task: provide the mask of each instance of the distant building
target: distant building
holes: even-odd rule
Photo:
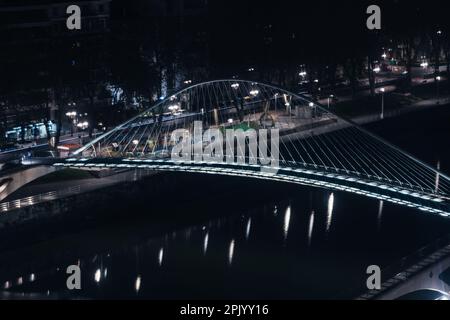
[[[53,89],[58,82],[69,81],[61,76],[71,68],[88,72],[92,80],[102,76],[105,47],[110,27],[111,0],[78,1],[74,0],[62,2],[38,0],[31,1],[21,0],[5,0],[0,5],[0,72],[1,76],[0,81],[0,125],[3,129],[28,125],[27,122],[41,122],[44,118],[46,110],[53,112],[59,108],[53,98]],[[66,26],[67,15],[66,8],[73,4],[80,6],[82,15],[82,30],[69,31]],[[56,79],[59,72],[62,79]],[[54,115],[48,116],[53,119]]]

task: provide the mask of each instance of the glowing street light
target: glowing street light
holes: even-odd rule
[[[234,83],[230,86],[234,89],[237,90],[239,87],[239,83]]]
[[[385,88],[380,88],[381,96],[382,94],[381,105],[381,110],[380,119],[384,119],[384,98]]]
[[[259,90],[255,89],[251,90],[249,93],[251,94],[249,95],[256,96],[259,94]]]
[[[82,122],[79,122],[77,125],[77,127],[83,130],[87,129],[89,127],[89,123],[86,121]]]
[[[168,108],[171,112],[175,113],[176,112],[180,109],[180,106],[177,104],[172,104],[174,105],[170,105]]]
[[[330,109],[330,102],[332,98],[333,100],[334,96],[335,95],[330,94],[332,95],[329,95],[327,99],[328,105],[328,109]]]
[[[70,126],[71,134],[72,136],[73,134],[73,130],[75,123],[76,125],[76,120],[77,112],[75,111],[68,111],[70,112],[66,112],[65,116],[66,115],[71,121],[72,122]]]
[[[436,76],[435,80],[436,78],[437,94],[437,100],[438,98],[437,104],[441,103],[440,102],[439,84],[439,83],[441,79],[441,77],[440,76]]]
[[[376,67],[372,70],[376,73],[379,73],[381,71],[380,67]]]
[[[428,62],[425,61],[421,63],[420,66],[424,69],[426,69],[428,66]]]

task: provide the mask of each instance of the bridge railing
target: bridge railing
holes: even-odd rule
[[[430,260],[428,263],[421,263],[425,259],[437,251],[442,249],[449,245],[450,245],[450,234],[447,234],[423,246],[411,253],[399,259],[385,267],[381,268],[382,284],[386,286],[386,290],[391,289],[407,280],[427,267],[443,259],[445,256],[439,256],[439,259]],[[375,299],[383,292],[379,290],[369,290],[366,285],[366,279],[360,279],[361,285],[351,288],[340,293],[336,298],[346,298],[369,299]],[[414,272],[408,271],[406,274],[405,270],[417,264],[421,264]],[[391,284],[385,284],[388,280],[393,282]],[[397,281],[392,281],[394,278]]]

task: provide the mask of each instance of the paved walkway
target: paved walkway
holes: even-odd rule
[[[64,181],[26,186],[14,193],[3,202],[0,203],[0,213],[4,213],[13,210],[49,201],[95,190],[107,187],[129,181],[136,181],[156,172],[154,172],[143,170],[128,170],[105,177],[99,178],[92,178]]]

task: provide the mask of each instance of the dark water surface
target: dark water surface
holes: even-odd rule
[[[57,234],[32,246],[24,246],[0,254],[0,285],[15,293],[35,293],[57,297],[104,298],[292,298],[349,298],[365,283],[367,266],[373,264],[388,267],[406,255],[450,232],[450,219],[350,194],[283,184],[233,178],[178,174],[170,174],[159,192],[154,194],[148,191],[161,178],[142,181],[131,192],[135,192],[135,198],[108,203],[99,213],[92,208],[91,216],[98,214],[106,218],[111,211],[111,219],[105,219],[108,223],[94,224],[89,227],[74,227],[64,234]],[[368,128],[434,166],[439,162],[443,172],[450,172],[450,152],[448,141],[450,137],[450,107],[443,106],[436,109],[419,112],[369,125]],[[71,264],[80,264],[82,272],[82,290],[74,292],[66,290],[66,267]]]

